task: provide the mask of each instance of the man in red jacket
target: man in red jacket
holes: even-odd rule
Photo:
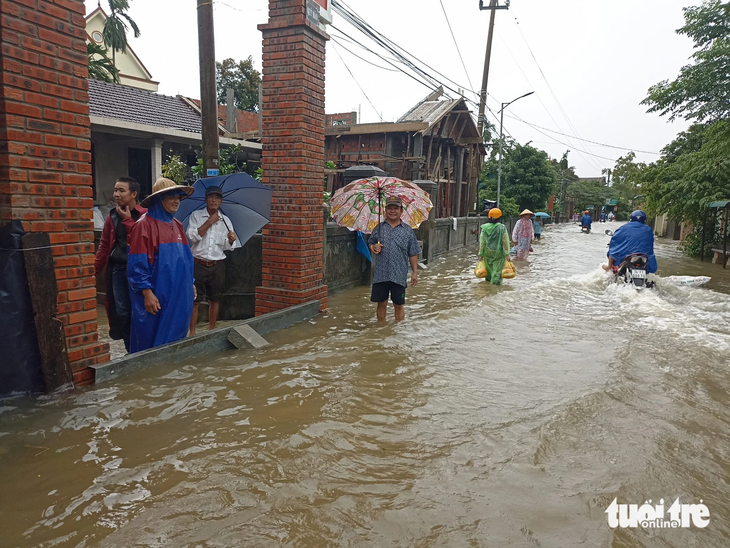
[[[123,339],[127,353],[130,348],[131,307],[127,274],[128,239],[135,223],[146,210],[136,203],[139,192],[139,183],[132,177],[120,177],[116,180],[113,197],[117,205],[110,213],[104,224],[99,247],[97,251],[94,264],[96,273],[106,272],[106,306],[110,330],[110,338],[116,340]]]

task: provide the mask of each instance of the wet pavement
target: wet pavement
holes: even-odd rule
[[[728,393],[730,381],[730,274],[719,266],[684,258],[670,241],[656,246],[661,275],[712,275],[707,288],[678,288],[662,282],[654,292],[609,285],[601,268],[608,239],[600,230],[585,236],[573,225],[547,228],[528,265],[517,263],[518,277],[497,288],[473,277],[474,252],[464,252],[437,262],[422,273],[418,287],[407,292],[407,321],[378,326],[367,288],[357,288],[330,298],[331,313],[267,336],[272,345],[262,351],[226,352],[129,375],[114,382],[58,396],[6,399],[0,410],[0,520],[3,546],[293,546],[302,547],[341,546],[730,547],[730,459]],[[638,504],[665,499],[667,508],[678,496],[683,504],[705,504],[710,512],[709,526],[669,529],[609,528],[605,511],[612,502]]]

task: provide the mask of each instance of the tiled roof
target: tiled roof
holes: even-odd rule
[[[160,127],[170,128],[197,133],[201,133],[201,120],[199,114],[181,99],[118,84],[113,84],[89,79],[89,93],[90,115],[95,116]]]

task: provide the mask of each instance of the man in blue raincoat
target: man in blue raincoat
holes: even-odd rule
[[[637,253],[644,254],[648,256],[647,273],[655,273],[658,267],[654,251],[654,236],[652,228],[645,224],[646,214],[639,209],[631,213],[629,223],[618,228],[611,238],[608,254],[608,264],[603,266],[603,270],[610,271],[614,266],[618,267],[627,256]]]
[[[190,322],[195,294],[193,271],[193,258],[182,223],[173,217],[183,199],[193,193],[192,187],[178,185],[169,179],[161,178],[155,182],[152,194],[141,203],[149,210],[135,224],[131,236],[128,258],[128,276],[131,290],[132,318],[130,348],[132,353],[144,350],[186,337]]]
[[[581,219],[581,227],[586,227],[589,229],[593,228],[592,227],[592,219],[590,215],[588,210],[586,210],[582,218]]]

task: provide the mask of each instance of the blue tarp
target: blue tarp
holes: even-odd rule
[[[609,257],[613,257],[616,267],[629,255],[633,253],[642,253],[648,256],[647,272],[652,273],[657,271],[657,262],[654,253],[654,237],[652,229],[650,226],[634,221],[620,227],[616,231],[612,237],[607,255]]]
[[[367,260],[372,263],[372,257],[362,232],[357,231],[357,251],[363,255],[364,255]]]

